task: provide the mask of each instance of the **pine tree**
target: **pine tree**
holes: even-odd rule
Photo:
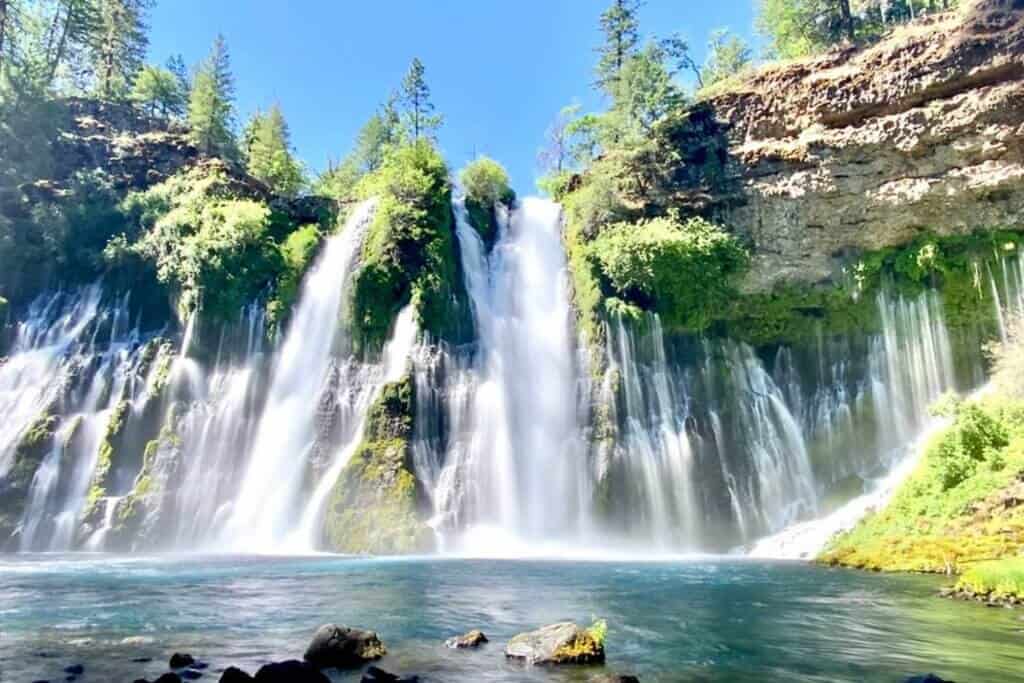
[[[636,54],[639,43],[639,25],[637,14],[642,3],[638,0],[614,0],[612,5],[602,13],[599,22],[601,31],[604,36],[604,43],[598,48],[599,60],[596,70],[597,78],[596,85],[610,95],[614,90],[622,70],[631,56]]]
[[[88,54],[97,34],[100,24],[100,9],[97,0],[57,0],[53,8],[53,14],[45,37],[41,60],[44,73],[42,77],[45,86],[52,84],[63,67],[67,72],[68,80],[79,81],[84,79],[83,73],[89,70],[88,61]]]
[[[123,97],[127,94],[136,74],[142,66],[148,44],[146,15],[152,4],[152,0],[99,0],[98,11],[98,23],[91,42],[91,60],[97,91],[102,97],[110,99]]]
[[[401,121],[395,105],[395,99],[393,95],[367,122],[360,130],[357,136],[352,156],[357,168],[363,173],[369,173],[378,169],[383,163],[387,151],[401,142]]]
[[[165,118],[180,116],[184,113],[186,102],[186,93],[177,77],[170,70],[148,64],[139,71],[134,83],[131,95],[131,99],[144,107],[153,115],[159,115]]]
[[[257,113],[247,127],[247,135],[251,136],[246,153],[247,168],[250,174],[262,181],[277,193],[287,196],[295,196],[305,183],[302,170],[292,153],[289,130],[280,107],[275,104],[266,115]]]
[[[218,153],[230,156],[235,155],[234,124],[234,82],[230,67],[230,60],[223,36],[218,35],[208,57],[198,68],[193,82],[189,100],[188,116],[191,138],[200,149],[209,154]]]
[[[419,140],[421,136],[431,138],[442,124],[443,118],[439,115],[433,114],[434,106],[430,100],[430,90],[425,80],[425,69],[422,63],[418,58],[414,58],[407,73],[402,82],[400,101],[404,109],[404,117],[406,126],[413,140]]]
[[[168,58],[165,67],[169,72],[173,74],[177,81],[181,90],[186,93],[190,92],[191,86],[190,81],[183,57],[179,53]]]

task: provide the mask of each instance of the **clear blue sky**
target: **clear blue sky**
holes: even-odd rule
[[[399,82],[414,55],[424,62],[435,105],[446,119],[439,141],[448,161],[456,169],[480,152],[506,165],[520,194],[534,193],[535,160],[545,129],[560,108],[574,100],[593,110],[602,105],[589,88],[599,35],[596,21],[609,0],[248,0],[158,0],[151,16],[150,60],[162,63],[170,54],[181,53],[190,66],[203,58],[218,31],[226,36],[236,78],[239,119],[244,120],[252,110],[279,101],[289,122],[298,154],[313,171],[346,154],[358,129]],[[727,26],[748,38],[753,34],[754,0],[722,0],[713,4],[691,0],[648,0],[641,12],[641,27],[645,34],[665,35],[677,31],[689,40],[699,61],[703,60],[707,35],[715,28]]]

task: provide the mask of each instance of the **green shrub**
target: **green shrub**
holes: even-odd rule
[[[508,204],[515,200],[515,193],[511,188],[508,174],[501,164],[485,156],[480,157],[466,165],[460,173],[460,180],[466,195],[467,200],[475,202],[482,206],[489,207],[500,202]]]
[[[599,268],[609,294],[641,307],[658,311],[667,324],[693,330],[703,330],[736,295],[735,280],[746,268],[749,255],[736,239],[719,227],[697,217],[682,222],[675,215],[641,221],[637,224],[619,223],[608,228],[588,246],[588,255]]]

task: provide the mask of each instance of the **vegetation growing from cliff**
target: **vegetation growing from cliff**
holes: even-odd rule
[[[956,591],[997,601],[1012,598],[1018,599],[1024,597],[1024,558],[1014,557],[1001,560],[982,562],[969,566],[959,578],[955,586]]]
[[[366,429],[362,442],[343,470],[328,502],[325,524],[325,535],[330,549],[342,552],[387,554],[429,551],[432,544],[431,531],[421,519],[420,498],[417,488],[410,442],[413,427],[414,385],[410,378],[386,385],[367,414]]]
[[[295,226],[287,215],[248,193],[235,183],[222,165],[209,164],[182,173],[145,191],[130,193],[120,207],[130,219],[131,231],[112,239],[104,252],[111,264],[133,256],[153,265],[160,282],[170,287],[177,301],[179,317],[183,320],[200,308],[206,318],[216,321],[236,321],[244,305],[270,293],[268,307],[273,323],[280,322],[296,295],[299,279],[318,243],[320,234],[317,226]]]
[[[465,204],[470,222],[480,235],[486,245],[490,247],[496,241],[498,229],[496,210],[499,203],[510,207],[515,199],[515,193],[511,188],[507,172],[501,164],[485,156],[481,156],[466,165],[460,173],[460,181],[465,194]]]
[[[821,558],[824,562],[871,569],[940,572],[962,572],[975,562],[1017,556],[1024,547],[1024,508],[1020,504],[1024,490],[1024,387],[1019,381],[1024,375],[1024,347],[1020,333],[1024,328],[1017,322],[1010,342],[995,346],[994,391],[982,398],[967,400],[949,399],[936,406],[937,411],[950,417],[951,423],[934,436],[926,446],[918,466],[884,509],[873,512],[850,531],[835,538]]]
[[[439,339],[460,340],[468,333],[468,304],[462,287],[455,247],[450,187],[446,163],[431,142],[421,139],[388,151],[381,168],[361,180],[359,192],[363,197],[377,197],[378,204],[364,244],[360,269],[354,277],[351,313],[353,340],[359,352],[377,353],[382,348],[397,313],[411,300],[417,308],[421,329]]]

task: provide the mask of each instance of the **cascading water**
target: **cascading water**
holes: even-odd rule
[[[574,334],[561,233],[560,207],[540,199],[526,199],[508,215],[501,211],[499,240],[489,256],[459,201],[455,203],[456,226],[466,283],[479,336],[478,352],[468,368],[448,369],[449,395],[456,407],[449,426],[453,434],[447,452],[437,459],[420,455],[419,462],[444,462],[444,470],[427,478],[437,481],[434,496],[439,518],[470,532],[461,539],[461,548],[494,541],[496,531],[523,541],[575,535],[583,523],[589,499],[588,480],[577,410],[578,397]]]

